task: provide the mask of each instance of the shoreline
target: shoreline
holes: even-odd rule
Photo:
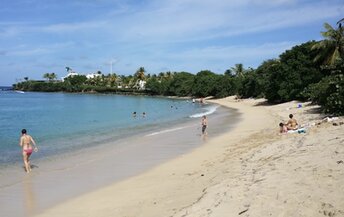
[[[122,205],[123,207],[130,206],[136,207],[144,201],[149,200],[154,198],[148,198],[151,192],[163,192],[167,189],[170,189],[167,194],[172,194],[170,199],[174,198],[174,192],[183,191],[185,176],[189,179],[193,177],[199,172],[194,171],[198,166],[206,164],[202,161],[210,161],[219,156],[223,155],[222,151],[227,145],[223,144],[212,147],[213,143],[223,142],[223,138],[227,142],[237,142],[250,131],[255,132],[260,129],[263,122],[267,126],[272,123],[268,121],[264,121],[269,113],[263,109],[257,109],[246,106],[243,113],[242,106],[237,107],[234,103],[230,108],[239,109],[241,116],[244,115],[231,131],[217,137],[211,139],[204,145],[188,153],[184,154],[151,169],[145,173],[100,189],[75,198],[70,200],[78,204],[81,203],[80,208],[85,207],[93,207],[85,210],[75,208],[76,204],[72,203],[63,203],[54,208],[48,210],[39,216],[50,216],[55,213],[63,214],[59,212],[69,210],[62,215],[76,215],[80,216],[87,215],[92,211],[93,215],[101,216],[99,212],[104,209],[113,209],[113,207],[104,207],[104,205],[113,202],[117,207]],[[183,205],[188,199],[192,201],[198,198],[198,193],[204,189],[204,184],[189,186],[196,191],[187,196],[186,201],[176,201],[177,205],[182,202]],[[103,215],[116,215],[121,216],[126,215],[131,216],[142,216],[138,212],[131,215],[125,214],[126,212],[122,210],[117,213],[108,213]],[[167,216],[165,206],[161,210],[151,216]],[[150,189],[146,186],[155,187],[157,183],[165,183],[163,189]],[[107,192],[113,192],[114,195],[122,195],[120,198],[112,198]],[[224,106],[228,106],[227,104],[223,104],[221,100],[211,101]],[[136,194],[143,197],[137,202]],[[257,119],[256,124],[252,124],[252,118]],[[122,196],[127,194],[132,195],[125,199]],[[99,198],[102,202],[94,204]],[[168,212],[174,212],[172,207]],[[152,180],[151,176],[158,176]],[[154,207],[156,202],[151,201]],[[131,207],[128,211],[134,211]],[[107,197],[110,201],[106,201]],[[60,206],[64,208],[59,209]],[[70,211],[72,213],[66,214]],[[143,216],[150,216],[149,214]]]
[[[238,109],[242,114],[242,119],[232,131],[209,140],[206,144],[192,151],[160,165],[144,173],[71,199],[55,206],[36,216],[136,216],[171,216],[175,217],[188,216],[207,216],[212,217],[245,215],[267,216],[344,216],[344,185],[342,181],[344,177],[344,165],[340,159],[344,159],[343,134],[343,125],[321,122],[322,117],[314,111],[316,107],[304,104],[301,109],[297,109],[297,102],[291,102],[273,106],[261,106],[259,100],[245,100],[237,103],[233,98],[225,98],[214,102]],[[278,135],[278,123],[282,120],[286,120],[289,113],[294,113],[300,122],[311,126],[305,134],[296,134]]]
[[[54,205],[94,190],[98,189],[143,173],[152,168],[162,163],[191,151],[205,142],[199,137],[200,131],[198,128],[199,119],[195,118],[187,121],[171,125],[165,129],[160,128],[151,132],[149,131],[118,141],[101,144],[74,152],[65,154],[53,158],[31,159],[34,166],[32,174],[27,174],[22,171],[21,164],[12,165],[0,171],[1,175],[0,207],[2,214],[9,217],[20,216],[32,216],[53,206]],[[219,123],[231,118],[236,114],[226,108],[220,107],[215,113],[210,116],[214,121]],[[222,126],[229,130],[232,127],[227,124],[220,124],[216,127],[214,126],[209,133],[214,134],[218,134],[221,129],[217,129]],[[19,204],[23,208],[18,209],[14,204]]]
[[[167,127],[184,121],[194,114],[201,113],[209,110],[211,106],[203,106],[192,104],[186,100],[180,100],[164,98],[126,96],[110,95],[98,95],[100,96],[78,94],[78,96],[71,94],[47,93],[42,94],[38,93],[28,93],[28,95],[16,94],[10,94],[1,99],[6,106],[6,101],[16,102],[10,98],[23,98],[28,101],[33,101],[38,103],[32,108],[16,112],[20,105],[8,104],[13,107],[10,113],[6,113],[6,108],[2,107],[4,112],[1,118],[8,121],[2,125],[2,136],[0,140],[4,152],[0,159],[0,167],[17,162],[22,163],[21,157],[17,157],[16,145],[18,137],[16,125],[28,128],[30,132],[42,147],[38,155],[33,155],[40,158],[62,153],[66,151],[70,152],[71,147],[81,148],[105,143],[126,137],[134,136],[142,132]],[[129,102],[129,108],[123,109],[120,102],[122,98]],[[85,104],[85,109],[79,112],[77,107],[81,106],[74,102],[77,100]],[[95,108],[98,101],[106,104],[98,109]],[[22,115],[23,113],[25,117],[23,122],[19,122],[17,117]],[[133,118],[132,111],[136,111],[139,108],[137,118]],[[141,114],[143,110],[147,112],[147,118],[143,119]],[[79,118],[73,118],[73,113],[80,114]],[[161,106],[154,106],[155,101]],[[173,105],[175,109],[170,109],[170,105]],[[44,106],[53,104],[50,102],[56,102],[51,106]],[[52,98],[57,98],[57,100],[52,100]],[[93,105],[89,103],[95,101]],[[39,115],[39,119],[34,117]],[[144,103],[150,101],[153,103]],[[117,114],[120,118],[116,118]]]

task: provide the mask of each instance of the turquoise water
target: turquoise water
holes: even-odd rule
[[[0,165],[5,165],[21,161],[20,148],[18,144],[21,129],[26,128],[29,134],[33,136],[40,148],[39,157],[43,158],[48,156],[71,151],[82,148],[93,146],[143,133],[151,133],[158,132],[180,122],[187,121],[195,118],[199,118],[202,114],[210,114],[216,110],[215,105],[202,105],[186,100],[139,96],[104,95],[53,93],[33,93],[29,92],[23,93],[11,91],[0,91],[0,145],[2,152],[0,156]],[[136,119],[131,115],[135,111],[138,113]],[[142,117],[142,112],[146,112],[146,117]]]

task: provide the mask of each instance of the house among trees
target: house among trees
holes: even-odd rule
[[[78,73],[74,72],[70,67],[66,67],[67,73],[67,75],[61,78],[61,79],[63,83],[65,79],[69,77],[72,77],[78,75]]]
[[[103,75],[100,73],[89,73],[91,74],[87,74],[86,77],[88,79],[92,79],[97,77],[101,77]]]

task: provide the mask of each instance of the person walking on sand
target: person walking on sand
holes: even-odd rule
[[[288,130],[297,130],[298,128],[298,124],[297,120],[293,118],[293,114],[290,114],[289,117],[290,118],[287,123],[286,126]]]
[[[28,174],[31,170],[30,159],[30,157],[33,151],[37,152],[38,150],[38,149],[35,142],[31,136],[27,134],[27,133],[26,129],[22,129],[21,133],[22,133],[19,144],[22,148],[22,153],[24,165],[26,171]]]
[[[204,114],[204,117],[203,115],[201,121],[202,131],[202,135],[207,135],[206,129],[208,124],[207,118]]]

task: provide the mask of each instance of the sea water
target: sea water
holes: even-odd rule
[[[46,158],[54,155],[66,153],[106,143],[131,137],[139,134],[146,135],[153,135],[178,129],[172,128],[177,123],[189,121],[196,118],[199,119],[202,115],[214,113],[218,106],[214,105],[207,105],[196,103],[186,99],[175,99],[158,97],[138,96],[128,96],[108,94],[80,94],[58,93],[16,92],[14,91],[0,91],[0,146],[2,153],[0,156],[0,167],[6,165],[21,162],[19,142],[20,133],[23,128],[27,129],[28,134],[32,135],[40,149],[38,158]],[[136,112],[136,117],[133,116],[133,112]]]
[[[141,173],[168,160],[186,153],[203,144],[209,139],[230,130],[240,118],[239,113],[234,110],[225,108],[212,104],[192,103],[192,100],[142,96],[131,96],[92,94],[40,93],[6,91],[0,91],[0,208],[2,216],[12,217],[23,216],[32,216],[61,202]],[[18,144],[22,128],[27,128],[29,134],[33,136],[39,148],[38,152],[33,154],[31,158],[33,169],[31,174],[25,174],[21,157],[21,149]],[[203,115],[207,115],[209,125],[208,130],[208,137],[201,136],[200,119]],[[135,111],[136,117],[132,116]],[[144,118],[143,112],[147,113]]]

